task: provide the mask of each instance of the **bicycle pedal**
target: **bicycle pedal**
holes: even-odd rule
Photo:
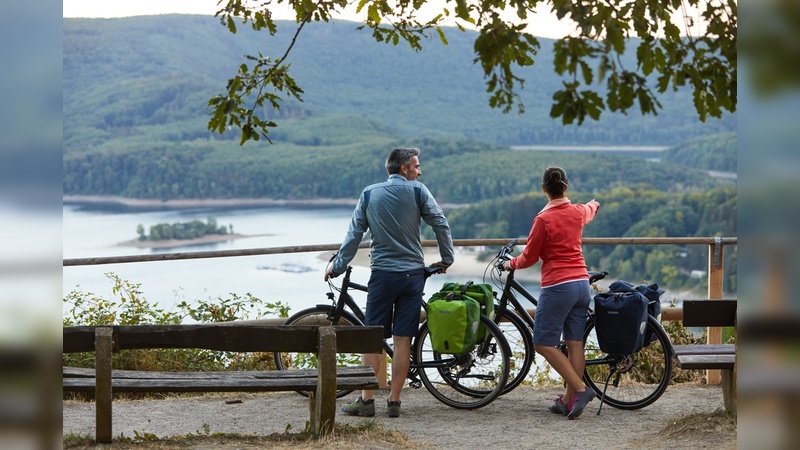
[[[413,380],[409,382],[409,387],[413,388],[414,389],[418,389],[422,386],[421,381],[417,380]]]

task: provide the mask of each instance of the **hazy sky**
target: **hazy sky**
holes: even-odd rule
[[[182,14],[203,14],[214,15],[219,8],[216,0],[63,0],[63,16],[72,18],[77,17],[104,18],[181,13]],[[538,14],[529,21],[532,33],[538,36],[556,38],[560,37],[571,31],[571,27],[558,21],[553,14],[543,12]],[[360,21],[362,16],[355,13],[355,7],[350,7],[341,18],[347,20]],[[273,13],[277,19],[294,19],[294,15],[287,9],[281,11],[274,8]],[[285,8],[284,3],[276,6],[280,8]]]
[[[63,16],[72,18],[76,17],[99,18],[124,17],[141,15],[178,14],[201,14],[214,15],[219,8],[217,0],[63,0]],[[569,22],[559,21],[551,12],[544,1],[540,12],[529,18],[528,23],[528,31],[537,37],[560,38],[574,31]],[[273,10],[274,18],[282,20],[294,20],[294,15],[284,2],[275,6]],[[340,17],[345,20],[362,21],[363,14],[355,14],[355,0],[350,0],[350,5]],[[700,18],[695,10],[691,10],[686,13],[694,18],[694,26],[691,31],[694,36],[703,31]],[[681,12],[673,17],[673,22],[680,27],[685,35],[686,23]],[[444,0],[427,0],[432,4],[439,3]],[[509,18],[513,15],[513,11],[508,11]],[[423,8],[420,18],[425,17]],[[434,12],[440,13],[440,9]]]

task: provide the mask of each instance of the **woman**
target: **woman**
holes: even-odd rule
[[[594,218],[601,205],[593,199],[585,204],[572,204],[566,196],[569,184],[565,171],[559,167],[549,167],[543,173],[541,186],[549,202],[534,219],[524,251],[521,255],[505,263],[505,269],[521,269],[532,266],[541,259],[541,293],[534,320],[534,347],[563,378],[566,383],[566,390],[549,406],[550,412],[566,415],[569,420],[578,417],[586,406],[594,397],[594,393],[583,384],[581,377],[585,366],[583,336],[591,294],[586,265],[583,257],[581,244],[583,227]],[[569,357],[565,356],[558,348],[563,333]]]

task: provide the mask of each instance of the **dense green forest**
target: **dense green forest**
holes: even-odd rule
[[[735,130],[735,114],[701,123],[697,118],[689,90],[680,89],[659,98],[664,107],[657,117],[606,113],[600,122],[587,122],[580,126],[563,126],[549,117],[552,95],[563,82],[552,70],[552,41],[544,38],[535,66],[517,71],[525,83],[520,95],[526,109],[525,115],[506,114],[488,107],[482,70],[472,62],[474,33],[448,29],[449,46],[434,42],[418,53],[402,45],[395,46],[375,42],[368,32],[358,30],[355,22],[309,23],[289,56],[292,74],[305,89],[304,102],[289,102],[272,115],[280,124],[271,138],[278,144],[313,146],[360,143],[377,133],[393,139],[442,137],[473,140],[496,145],[567,144],[614,145],[677,145],[691,137]],[[224,90],[227,79],[233,75],[246,54],[278,57],[291,35],[279,33],[274,39],[244,28],[234,36],[212,16],[163,15],[110,19],[64,19],[63,103],[65,152],[107,152],[135,148],[144,150],[177,143],[205,142],[220,150],[238,148],[238,136],[231,132],[218,137],[205,130],[208,118],[207,100]],[[316,136],[315,129],[331,117],[355,121],[338,127],[326,139]],[[262,141],[244,149],[270,146]],[[623,64],[636,64],[632,54]]]
[[[153,225],[149,227],[149,234],[145,233],[144,225],[138,225],[136,230],[140,241],[151,240],[149,241],[169,240],[173,239],[180,240],[194,239],[208,235],[226,235],[233,232],[231,224],[230,231],[227,225],[218,226],[215,217],[209,217],[205,223],[199,220],[194,220],[189,222],[167,223],[161,223]]]
[[[594,198],[601,203],[601,210],[593,221],[584,228],[584,237],[689,237],[736,236],[736,217],[737,205],[736,188],[732,186],[688,192],[664,192],[645,185],[629,185],[591,193],[581,189],[582,184],[571,177],[570,184],[578,190],[568,195],[573,202],[585,202]],[[593,270],[608,270],[614,278],[657,282],[675,289],[682,286],[691,288],[704,287],[707,280],[703,277],[696,279],[691,277],[691,270],[707,270],[708,250],[705,246],[642,246],[620,245],[616,246],[589,246],[585,250],[586,263]],[[455,238],[527,237],[534,217],[548,202],[540,191],[524,195],[515,196],[448,211],[448,218]],[[725,292],[736,292],[736,248],[725,255]]]
[[[349,22],[309,24],[290,57],[294,75],[305,89],[304,102],[289,102],[273,115],[279,126],[269,134],[274,144],[261,141],[239,146],[235,132],[217,136],[207,131],[207,100],[221,92],[246,54],[269,53],[283,47],[289,36],[279,34],[274,41],[244,29],[234,37],[211,16],[166,15],[112,19],[64,19],[64,119],[63,194],[102,195],[166,200],[188,198],[354,199],[365,185],[385,180],[384,158],[396,145],[421,147],[422,180],[446,208],[456,238],[527,236],[534,215],[546,204],[539,187],[541,172],[547,165],[562,165],[570,175],[572,201],[599,200],[603,206],[596,220],[586,227],[585,236],[736,236],[736,180],[710,177],[707,170],[736,172],[735,114],[701,123],[697,118],[689,91],[679,90],[662,97],[663,110],[656,117],[605,113],[601,121],[566,127],[548,117],[553,93],[562,81],[552,71],[551,41],[545,39],[535,66],[517,72],[526,80],[522,94],[526,114],[505,114],[489,108],[481,69],[471,64],[473,36],[451,29],[447,48],[434,43],[418,54],[405,47],[380,44]],[[591,268],[608,270],[613,277],[637,281],[643,278],[673,287],[700,287],[706,280],[691,278],[691,271],[707,268],[707,249],[695,245],[685,248],[631,246],[591,247],[585,256]],[[602,146],[641,145],[670,147],[649,159],[605,152],[571,152],[557,146]],[[736,292],[736,248],[725,256],[725,291]],[[535,145],[546,150],[511,150],[512,145]]]
[[[662,153],[662,161],[685,165],[689,167],[711,170],[737,172],[737,156],[736,149],[737,139],[735,133],[721,133],[693,138]]]
[[[567,168],[571,178],[583,192],[603,192],[620,186],[641,185],[666,192],[708,189],[732,182],[710,177],[703,171],[672,164],[651,162],[641,158],[611,155],[568,152],[510,150],[464,141],[422,139],[417,141],[388,142],[379,146],[357,146],[317,148],[286,146],[240,151],[217,151],[210,145],[166,145],[147,150],[72,154],[64,156],[64,192],[97,195],[112,195],[136,198],[273,198],[281,199],[355,198],[364,186],[386,179],[384,161],[390,147],[403,144],[418,145],[422,150],[422,179],[442,203],[466,204],[537,191],[541,169],[553,163]]]

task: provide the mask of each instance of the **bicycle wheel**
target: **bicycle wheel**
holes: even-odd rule
[[[510,355],[510,349],[508,343],[500,330],[492,320],[482,314],[480,323],[489,330],[489,335],[483,342],[476,345],[471,352],[459,355],[441,354],[433,350],[427,323],[423,323],[414,342],[412,364],[418,371],[421,381],[434,397],[449,406],[459,409],[475,409],[487,405],[500,395],[508,379]]]
[[[528,374],[534,361],[535,357],[532,332],[520,316],[511,310],[506,310],[503,315],[495,318],[495,322],[506,339],[510,348],[510,354],[509,377],[505,387],[501,395],[509,392],[517,387],[524,381]]]
[[[648,316],[647,327],[658,338],[638,352],[630,355],[611,355],[603,353],[598,347],[593,314],[587,323],[584,339],[586,359],[586,365],[583,379],[586,384],[594,390],[600,398],[605,391],[604,402],[619,409],[630,410],[642,408],[655,402],[665,391],[671,379],[672,367],[671,346],[668,336],[654,316]]]
[[[312,353],[284,352],[275,352],[274,359],[277,370],[293,370],[314,369],[318,368],[316,354]],[[284,325],[317,325],[321,326],[332,325],[329,317],[333,307],[319,306],[297,312],[286,321]],[[361,354],[353,353],[337,353],[337,366],[341,367],[362,365]],[[361,326],[360,322],[348,312],[344,311],[337,325]],[[353,390],[337,390],[337,399],[348,394]],[[308,397],[309,391],[296,391],[302,395]]]

